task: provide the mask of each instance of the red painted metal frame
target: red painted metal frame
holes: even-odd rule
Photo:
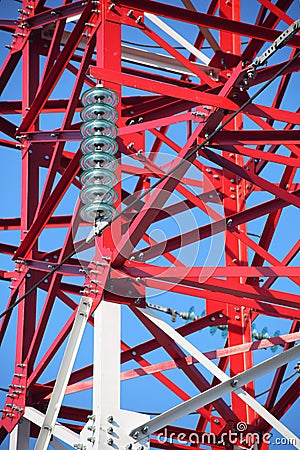
[[[99,82],[117,92],[120,98],[118,109],[119,178],[133,176],[131,191],[120,182],[117,186],[119,211],[147,189],[173,167],[175,171],[125,213],[96,241],[93,263],[75,255],[17,307],[14,373],[7,374],[10,386],[0,425],[0,444],[20,420],[26,405],[45,411],[54,383],[52,375],[42,382],[70,331],[81,293],[94,298],[92,312],[101,300],[91,281],[104,255],[109,278],[105,286],[104,300],[125,304],[154,339],[129,345],[121,341],[121,364],[135,361],[135,369],[122,370],[121,379],[155,379],[184,402],[192,395],[162,372],[178,368],[200,392],[218,383],[217,379],[208,381],[196,366],[197,360],[187,355],[136,307],[144,307],[150,289],[177,294],[188,310],[192,296],[198,309],[206,304],[206,316],[177,329],[184,337],[213,326],[228,327],[228,338],[223,347],[205,353],[210,358],[219,358],[218,366],[235,374],[253,366],[254,351],[280,344],[287,350],[299,337],[299,267],[292,264],[300,249],[300,243],[278,242],[283,257],[279,258],[275,245],[279,229],[283,236],[282,217],[293,209],[292,227],[300,204],[300,189],[295,177],[300,164],[300,142],[299,137],[300,111],[283,102],[293,90],[293,74],[300,70],[299,57],[282,73],[278,87],[273,87],[271,104],[251,103],[203,149],[185,161],[191,147],[201,141],[249,98],[248,88],[257,89],[286,63],[280,59],[258,70],[254,78],[248,78],[247,66],[260,52],[265,42],[272,42],[282,31],[278,26],[282,20],[289,26],[293,21],[289,11],[293,0],[257,0],[257,17],[253,24],[240,21],[241,1],[211,0],[207,12],[195,8],[190,0],[178,0],[178,6],[147,0],[61,1],[60,7],[47,7],[44,0],[24,0],[19,20],[0,20],[0,33],[13,32],[13,40],[0,72],[0,117],[1,146],[8,152],[16,148],[19,152],[22,170],[20,216],[0,218],[0,230],[20,231],[20,245],[0,242],[0,253],[13,256],[15,270],[0,267],[0,283],[11,282],[7,308],[82,242],[75,234],[79,226],[80,152],[78,145],[81,138],[78,119],[81,92]],[[233,394],[230,408],[222,398],[210,405],[197,411],[199,419],[195,431],[200,434],[208,430],[217,433],[233,428],[240,420],[263,431],[269,431],[269,425]],[[159,46],[180,65],[195,76],[175,75],[160,67],[157,72],[139,64],[131,65],[122,59],[122,32],[127,27],[137,44],[141,36]],[[196,57],[173,47],[173,42],[147,20],[145,13],[155,14],[186,33],[186,26],[195,27],[195,48],[200,50],[209,42],[212,58],[207,71],[195,65]],[[176,252],[187,246],[208,240],[221,233],[225,235],[225,249],[219,268],[185,265]],[[287,369],[286,365],[275,372],[265,406],[280,419],[299,397],[299,380],[293,382],[279,398],[279,389]],[[292,322],[288,334],[252,343],[251,325],[259,315]],[[156,242],[149,229],[152,224],[163,229],[168,218],[176,219],[186,211],[204,216],[192,229],[167,233],[164,240]],[[72,373],[67,391],[66,404],[70,395],[92,388],[92,355],[91,361]],[[59,417],[79,424],[67,425],[77,433],[82,427],[91,406],[73,408],[63,405]],[[22,64],[22,98],[8,98],[4,93],[20,60]],[[14,317],[10,312],[0,322],[0,343],[4,342]],[[188,448],[184,445],[159,442],[154,436],[150,443],[153,448]],[[291,59],[300,45],[300,38],[297,34],[287,44]],[[251,225],[259,227],[260,241],[256,242],[246,232]],[[173,158],[170,166],[159,163],[166,146]],[[70,93],[64,97],[60,86],[67,78]],[[160,350],[160,361],[152,362],[151,353]],[[167,262],[159,264],[148,262],[161,255]],[[61,323],[54,325],[53,317],[62,310]],[[22,388],[17,390],[18,380],[17,372],[22,369]],[[186,123],[186,135],[173,131]],[[223,217],[214,205],[221,202],[224,209]],[[250,383],[246,390],[255,396],[254,385]],[[241,37],[249,39],[242,52]],[[177,200],[166,205],[175,191]],[[41,187],[41,170],[47,173]],[[53,325],[55,337],[46,334]],[[31,427],[32,438],[37,436],[36,428]],[[93,327],[92,313],[87,326]],[[72,208],[65,208],[71,197]],[[19,116],[18,126],[14,121],[15,114]],[[281,288],[285,279],[289,288]],[[270,179],[268,168],[275,171]],[[164,351],[172,358],[166,361]],[[213,30],[220,32],[218,40]]]

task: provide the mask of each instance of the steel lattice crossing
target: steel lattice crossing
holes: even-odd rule
[[[297,170],[300,166],[299,103],[300,37],[295,5],[292,0],[250,0],[170,1],[105,0],[69,1],[23,0],[18,18],[0,20],[1,35],[13,34],[0,73],[0,143],[2,152],[17,151],[21,177],[14,189],[19,215],[0,217],[0,226],[1,284],[11,287],[9,297],[1,300],[0,342],[5,355],[11,354],[5,375],[8,379],[0,421],[0,444],[10,439],[10,450],[29,450],[29,437],[35,440],[35,449],[57,448],[145,450],[149,448],[186,449],[192,442],[180,442],[179,434],[199,436],[200,441],[191,445],[203,448],[201,438],[208,433],[218,437],[209,448],[251,448],[267,450],[270,443],[262,439],[251,447],[239,433],[236,442],[229,441],[230,433],[246,431],[263,437],[273,429],[300,449],[300,437],[285,425],[285,413],[296,410],[300,390],[299,363],[288,384],[283,382],[299,360],[300,352],[296,342],[300,339],[298,211],[300,200]],[[255,324],[264,322],[280,323],[285,332],[270,333]],[[265,396],[259,398],[256,378],[269,373]],[[152,397],[159,396],[161,411],[153,417]],[[160,432],[178,437],[160,440]],[[179,323],[171,326],[163,320],[170,317]],[[15,172],[8,156],[6,171]],[[154,315],[153,308],[168,314]],[[173,423],[188,415],[187,422]]]

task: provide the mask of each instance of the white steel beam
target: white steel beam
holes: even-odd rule
[[[177,42],[184,47],[206,65],[209,65],[210,61],[210,58],[209,58],[202,52],[196,48],[182,36],[165,23],[163,21],[153,14],[147,13],[143,14],[153,23],[166,33]]]
[[[149,51],[150,50],[134,47],[134,43],[131,45],[121,44],[122,55],[121,60],[129,63],[154,68],[158,70],[162,70],[182,75],[195,76],[195,73],[194,73],[170,55]],[[195,68],[202,71],[208,75],[214,80],[218,80],[220,68],[209,66],[195,62],[190,63],[195,66]],[[42,37],[46,40],[52,40],[52,29],[46,26],[42,31]],[[84,51],[86,46],[87,38],[83,36],[78,46],[78,49]],[[65,30],[61,39],[61,44],[65,45],[71,33]]]
[[[147,427],[149,428],[149,434],[171,423],[185,415],[198,409],[233,391],[281,434],[295,444],[292,444],[298,449],[300,449],[300,439],[278,420],[258,402],[240,387],[261,376],[299,357],[300,353],[300,344],[289,350],[277,355],[238,375],[231,378],[218,367],[201,352],[183,337],[174,329],[155,314],[151,310],[147,309],[143,314],[170,337],[179,345],[187,351],[203,365],[208,370],[222,382],[221,384],[208,390],[160,415],[132,431],[130,435],[141,435],[141,431]]]
[[[58,440],[54,437],[52,437],[50,445],[56,450],[68,450],[67,447],[66,447]]]
[[[73,445],[79,441],[79,435],[61,424],[56,422],[53,431],[53,435],[67,444],[73,447]],[[46,415],[32,407],[26,407],[25,410],[24,417],[29,421],[41,428]]]
[[[65,392],[68,383],[83,334],[88,318],[92,302],[90,298],[86,297],[82,297],[77,311],[75,319],[69,338],[67,345],[50,400],[38,438],[35,446],[35,450],[47,450],[59,412]]]
[[[29,450],[30,428],[30,423],[26,418],[22,418],[10,434],[9,439],[9,450]]]

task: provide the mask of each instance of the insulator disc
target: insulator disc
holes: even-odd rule
[[[112,90],[107,88],[101,87],[96,87],[87,91],[83,94],[81,99],[83,106],[85,106],[89,104],[102,103],[107,104],[113,107],[117,105],[118,103],[118,97],[116,93]]]
[[[84,221],[90,223],[94,223],[96,218],[102,219],[104,221],[110,221],[116,213],[116,209],[111,205],[99,202],[94,202],[94,203],[86,205],[83,206],[80,211],[80,215],[83,220]]]
[[[95,103],[97,104],[90,104],[88,105],[81,111],[80,116],[83,121],[85,121],[97,119],[104,119],[115,123],[118,118],[118,114],[116,109],[108,105],[99,103]]]
[[[86,137],[98,134],[101,135],[105,135],[114,138],[117,136],[117,130],[118,132],[116,125],[112,122],[102,119],[97,119],[93,120],[90,120],[86,122],[83,123],[80,128],[80,131],[83,137]]]
[[[111,154],[103,152],[91,152],[82,157],[80,161],[80,165],[84,171],[85,170],[86,170],[94,168],[103,168],[108,169],[112,171],[115,171],[118,165],[118,161]]]
[[[111,138],[107,136],[102,135],[98,134],[100,135],[95,135],[87,138],[83,140],[80,147],[83,154],[87,154],[91,152],[102,152],[109,153],[113,155],[117,152],[118,148],[118,145],[116,141]]]
[[[109,204],[113,204],[117,201],[118,197],[116,190],[104,185],[96,185],[88,185],[81,191],[80,196],[81,201],[85,204],[93,203],[96,202],[100,202]]]
[[[84,186],[89,185],[102,184],[107,186],[112,187],[116,184],[118,180],[116,174],[113,172],[109,170],[101,168],[93,168],[95,169],[90,169],[86,171],[84,171],[80,177],[81,184]]]

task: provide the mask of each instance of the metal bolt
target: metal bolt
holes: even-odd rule
[[[136,439],[139,437],[139,431],[137,431],[133,434],[133,438]]]
[[[20,396],[22,392],[18,390],[15,390],[12,392],[18,396]]]
[[[96,428],[95,426],[89,426],[86,428],[90,431],[94,432]]]
[[[109,434],[113,434],[113,430],[114,432],[113,427],[108,427],[107,430],[108,435]]]
[[[114,420],[113,416],[111,415],[107,417],[107,422],[112,423]]]
[[[220,420],[219,419],[215,419],[214,421],[216,424],[220,424]]]
[[[127,14],[128,17],[132,17],[132,16],[134,12],[134,10],[132,9],[130,9]]]
[[[137,450],[144,450],[144,446],[142,445],[140,446],[139,446]]]
[[[114,10],[116,5],[114,4],[116,3],[112,3],[108,8],[108,10]]]
[[[149,430],[149,428],[150,427],[147,426],[143,427],[142,432],[143,434],[147,434]]]
[[[136,20],[136,23],[139,24],[142,22],[143,16],[139,16]]]
[[[139,298],[137,298],[134,303],[136,304],[134,305],[140,305],[141,303],[141,299]]]
[[[228,227],[232,226],[233,223],[233,219],[228,219],[226,222],[227,226],[230,226]]]
[[[231,382],[231,386],[233,387],[236,387],[238,384],[238,379],[234,380]]]
[[[88,441],[92,443],[93,445],[95,442],[95,437],[88,437],[87,440]]]
[[[112,438],[108,438],[110,439],[107,439],[107,443],[108,445],[112,446],[114,442]]]
[[[211,320],[213,323],[216,319],[213,315],[210,320]]]
[[[89,420],[95,421],[95,417],[96,419],[95,415],[88,415],[87,418]]]

